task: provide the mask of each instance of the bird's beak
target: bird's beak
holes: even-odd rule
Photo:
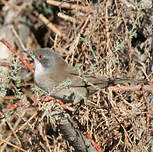
[[[28,54],[29,55],[33,58],[34,58],[34,56],[33,51],[25,50],[23,50],[23,52]]]

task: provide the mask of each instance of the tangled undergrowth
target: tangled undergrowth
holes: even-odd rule
[[[23,37],[19,34],[19,37],[27,49],[34,50],[41,47],[51,47],[63,56],[67,63],[71,64],[78,69],[80,73],[106,78],[130,78],[152,80],[153,32],[152,25],[153,27],[153,5],[150,1],[150,6],[144,4],[146,2],[112,1],[89,1],[85,0],[79,1],[71,1],[70,3],[83,7],[71,9],[63,7],[62,2],[58,7],[51,5],[44,1],[34,1],[31,3],[26,1],[16,2],[12,5],[8,5],[7,1],[3,1],[0,10],[2,21],[1,27],[5,26],[6,19],[8,10],[7,7],[18,13],[18,17],[15,17],[14,22],[8,23],[14,26],[18,33],[22,33]],[[43,97],[40,90],[34,89],[33,76],[21,63],[17,63],[18,55],[12,57],[8,64],[6,72],[2,67],[1,75],[0,100],[1,109],[0,132],[0,143],[1,151],[62,151],[74,151],[67,141],[63,139],[56,128],[53,116],[61,111],[62,107],[55,100],[48,102],[40,102],[33,103],[31,99]],[[123,84],[125,89],[109,89],[99,90],[94,94],[88,98],[86,104],[82,104],[78,111],[78,105],[73,105],[71,108],[76,110],[76,112],[71,114],[72,119],[79,123],[84,129],[81,131],[87,131],[102,151],[106,152],[111,151],[115,152],[119,151],[121,152],[126,151],[149,152],[153,151],[153,98],[151,90],[137,89],[130,88],[128,84]],[[22,53],[25,59],[29,64],[33,65],[32,60],[26,54]],[[51,22],[60,31],[54,31],[49,27]],[[28,34],[20,28],[19,27],[24,25],[29,30]],[[15,109],[4,110],[12,104],[17,106]],[[16,49],[21,53],[22,51],[17,43]],[[69,18],[59,16],[58,14],[66,14]],[[47,18],[48,22],[44,22],[43,16]],[[17,10],[11,6],[17,6]]]

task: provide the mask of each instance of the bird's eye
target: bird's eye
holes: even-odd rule
[[[38,57],[39,60],[43,60],[44,59],[44,55],[43,54],[39,54]]]

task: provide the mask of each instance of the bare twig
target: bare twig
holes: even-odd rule
[[[59,17],[67,21],[69,21],[73,23],[77,22],[76,21],[75,18],[72,17],[67,15],[60,12],[58,14]]]
[[[65,34],[55,27],[44,15],[40,14],[39,17],[40,20],[52,31],[58,35],[62,37],[66,38]]]
[[[106,39],[107,43],[106,41],[107,49],[110,53],[110,49],[109,44],[110,46],[110,40],[109,35],[110,37],[109,31],[109,27],[108,14],[108,10],[109,0],[106,1],[105,15],[105,21],[106,35]]]
[[[30,66],[27,62],[26,63],[22,56],[19,56],[20,61],[34,74],[34,71],[32,67],[31,68],[31,64]],[[11,47],[11,46],[6,40],[2,39],[1,42],[5,45],[15,54],[17,53],[17,51]]]
[[[91,8],[89,7],[82,6],[68,3],[64,2],[60,2],[53,0],[47,0],[47,3],[54,6],[58,6],[62,8],[74,9],[81,10],[85,12],[87,12],[91,11]]]
[[[27,152],[27,151],[11,143],[1,138],[0,137],[0,141],[1,141],[8,144],[9,145],[21,151],[26,152]]]
[[[80,31],[77,36],[75,40],[73,42],[69,50],[68,54],[67,59],[68,57],[69,56],[73,53],[75,48],[76,48],[78,44],[80,39],[80,35],[83,34],[84,29],[86,28],[90,17],[90,15],[89,15],[85,22],[80,30]]]
[[[142,89],[142,85],[132,85],[128,86],[113,86],[107,88],[111,91],[137,91]],[[144,85],[143,87],[144,91],[151,91],[149,92],[153,93],[153,84],[149,84],[151,85]]]

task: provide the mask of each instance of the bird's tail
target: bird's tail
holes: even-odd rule
[[[143,79],[137,79],[123,78],[124,79],[120,78],[113,78],[115,79],[111,78],[109,78],[107,79],[108,85],[115,85],[125,83],[129,83],[132,84],[130,83],[134,84],[145,83],[147,83],[147,81]]]
[[[84,79],[86,83],[88,88],[91,92],[96,90],[94,89],[97,88],[97,90],[100,89],[107,88],[105,87],[113,86],[119,84],[125,83],[136,84],[143,83],[147,83],[147,81],[142,79],[142,80],[137,79],[123,78],[124,79],[120,78],[102,78],[100,79],[93,76],[86,76],[85,79]]]

